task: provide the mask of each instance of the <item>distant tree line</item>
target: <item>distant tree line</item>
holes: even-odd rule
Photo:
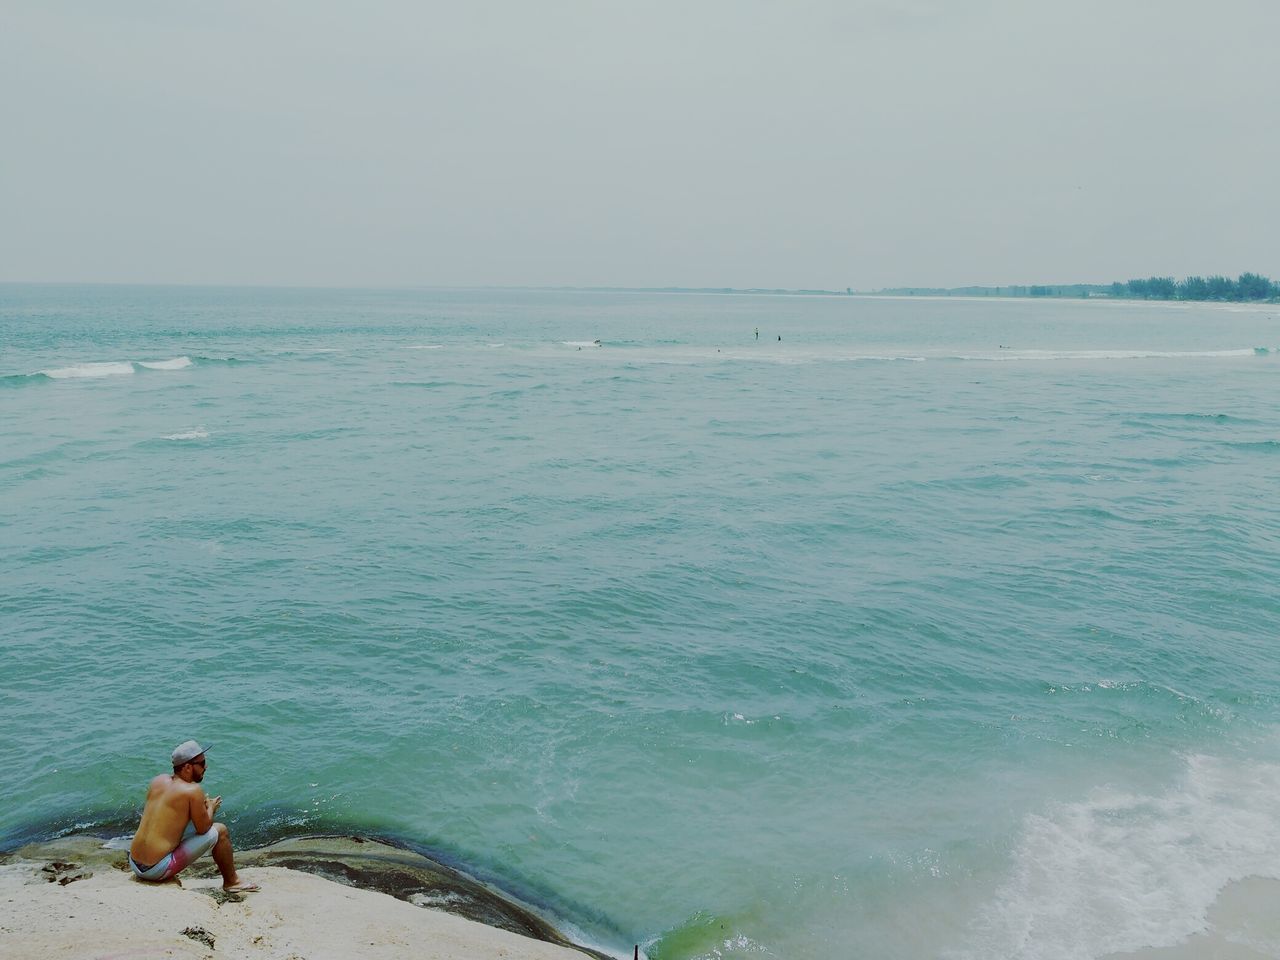
[[[1210,301],[1256,301],[1280,297],[1280,285],[1261,275],[1245,272],[1235,279],[1217,275],[1208,277],[1193,276],[1179,282],[1170,277],[1154,277],[1130,280],[1126,283],[1114,282],[1111,286],[1111,296],[1139,299]]]
[[[1258,274],[1245,272],[1235,279],[1222,276],[1201,277],[1195,276],[1178,281],[1171,277],[1154,277],[1107,284],[1062,284],[1012,285],[997,287],[972,286],[953,288],[891,288],[874,291],[882,295],[1066,298],[1126,298],[1160,300],[1229,301],[1280,300],[1280,284]]]

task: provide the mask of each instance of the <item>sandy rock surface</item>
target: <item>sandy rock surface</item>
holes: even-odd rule
[[[124,858],[116,851],[102,852],[100,841],[62,842],[53,849],[28,849],[0,864],[0,956],[8,960],[58,958],[121,960],[168,957],[239,957],[267,960],[337,960],[358,957],[376,960],[472,960],[491,957],[521,960],[583,960],[584,952],[429,908],[370,889],[357,888],[283,866],[255,866],[263,857],[246,856],[241,878],[262,885],[260,893],[226,896],[217,877],[185,876],[181,884],[145,884],[117,863]],[[324,858],[332,862],[337,854],[322,850]],[[30,856],[53,851],[57,857]]]

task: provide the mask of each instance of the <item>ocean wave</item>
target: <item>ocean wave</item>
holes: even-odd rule
[[[1143,421],[1171,421],[1208,422],[1218,424],[1258,424],[1260,420],[1221,413],[1204,413],[1190,412],[1186,413],[1170,412],[1140,412],[1132,415],[1139,423]]]
[[[41,370],[37,374],[53,380],[98,378],[111,376],[132,375],[135,371],[134,365],[130,362],[96,362],[80,364],[66,367]]]
[[[783,365],[794,365],[833,362],[840,363],[923,363],[930,358],[921,355],[852,353],[846,353],[807,352],[763,354],[737,353],[725,355],[725,359],[739,359]]]
[[[179,356],[173,358],[158,360],[93,361],[62,367],[42,369],[33,373],[10,375],[3,378],[5,382],[14,385],[44,380],[91,379],[132,375],[139,369],[159,371],[172,371],[184,369],[195,365],[189,356]]]
[[[846,357],[834,358],[846,361],[859,362],[911,362],[915,363],[924,362],[926,358],[922,356],[892,355],[869,355],[854,355]]]
[[[1225,442],[1224,446],[1248,452],[1268,454],[1280,453],[1280,441],[1272,439],[1265,440]]]
[[[1025,820],[1014,851],[1010,873],[970,930],[972,944],[947,955],[952,958],[1025,958],[1029,960],[1088,960],[1105,955],[1176,944],[1204,928],[1206,914],[1221,892],[1236,881],[1253,876],[1280,876],[1280,820],[1273,801],[1280,789],[1280,765],[1189,756],[1183,776],[1164,793],[1147,795],[1101,788],[1082,801],[1057,804]]]
[[[147,369],[156,370],[175,370],[184,369],[193,365],[192,360],[186,356],[180,356],[171,359],[154,361],[135,361],[136,365]]]
[[[570,341],[561,341],[562,345],[580,348],[585,347],[598,347],[602,346],[602,341],[598,339],[592,340]]]
[[[209,433],[203,427],[199,427],[186,431],[164,436],[163,439],[173,441],[185,441],[205,439],[209,438]]]
[[[995,352],[956,354],[943,359],[963,361],[991,361],[996,362],[1031,361],[1116,360],[1161,359],[1203,359],[1252,357],[1269,354],[1267,348],[1251,347],[1250,348],[1198,351],[1175,351],[1108,349],[1098,350],[1019,350],[1000,348]]]

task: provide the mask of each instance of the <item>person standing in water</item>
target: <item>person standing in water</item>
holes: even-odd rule
[[[128,862],[137,879],[150,882],[162,882],[172,879],[191,862],[210,851],[222,877],[224,890],[235,893],[256,892],[259,888],[256,884],[243,882],[236,872],[232,845],[226,825],[212,820],[221,803],[221,797],[208,798],[199,784],[204,780],[207,764],[205,755],[209,748],[189,739],[174,749],[171,756],[173,773],[156,775],[150,782],[140,824],[130,846]]]

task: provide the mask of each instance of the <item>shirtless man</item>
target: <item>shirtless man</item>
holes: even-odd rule
[[[210,851],[223,879],[223,888],[229,892],[245,893],[259,890],[255,884],[242,882],[235,869],[231,842],[226,824],[212,820],[221,803],[221,797],[207,798],[200,785],[206,772],[206,753],[209,748],[190,740],[179,745],[172,753],[173,774],[159,774],[150,782],[140,825],[130,846],[129,865],[140,881],[163,882],[173,878],[192,861]]]

